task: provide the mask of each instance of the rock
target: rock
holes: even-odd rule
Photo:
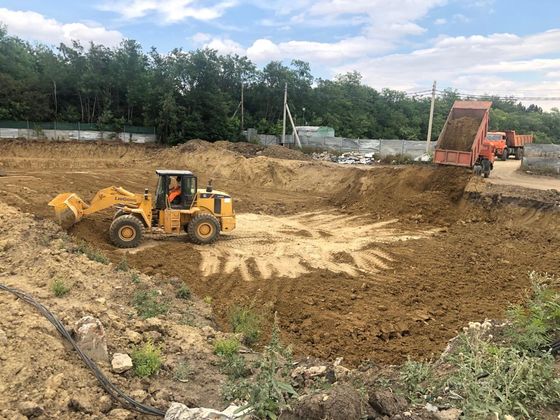
[[[455,408],[452,408],[444,410],[438,412],[434,414],[435,419],[440,420],[458,420],[462,414],[462,410]],[[507,420],[507,416],[506,415],[505,420]]]
[[[139,389],[132,391],[130,394],[131,397],[137,401],[143,403],[146,399],[148,397],[148,393],[145,391],[141,389]]]
[[[111,410],[113,406],[113,402],[112,398],[107,395],[103,395],[98,399],[96,404],[98,408],[101,413],[107,413]]]
[[[379,414],[385,416],[394,416],[403,412],[407,409],[407,402],[405,398],[388,390],[378,390],[369,393],[368,404]]]
[[[128,354],[120,353],[115,353],[111,361],[112,370],[116,373],[123,373],[131,369],[133,366],[132,360]]]
[[[8,341],[7,335],[4,330],[0,329],[0,344],[5,345],[9,342]]]
[[[130,342],[134,344],[139,344],[142,340],[142,336],[141,334],[131,330],[127,330],[125,333],[126,337],[128,340]]]
[[[336,381],[339,381],[344,379],[348,377],[351,372],[351,370],[345,367],[338,365],[334,367],[334,372]]]
[[[64,373],[60,373],[55,375],[50,376],[45,382],[45,390],[44,397],[47,399],[51,399],[55,397],[59,391],[57,390],[61,387],[64,377]]]
[[[424,408],[425,408],[426,411],[433,413],[437,413],[439,411],[438,407],[435,406],[430,403],[427,403]]]
[[[89,395],[81,395],[73,396],[68,403],[68,408],[73,411],[80,412],[88,414],[92,414],[94,411],[94,404],[91,399]]]
[[[216,335],[216,332],[212,327],[208,326],[203,326],[201,330],[202,333],[206,338],[208,340],[214,339]]]
[[[325,376],[327,372],[327,366],[311,366],[313,367],[298,366],[293,370],[291,374],[292,378],[295,378],[302,375],[306,379],[308,379],[320,376]]]
[[[37,417],[43,414],[44,413],[44,409],[36,403],[31,401],[23,401],[25,402],[21,402],[18,406],[18,411],[23,415],[29,418],[32,418]]]
[[[129,411],[124,409],[114,409],[107,413],[107,418],[111,420],[128,420],[133,418],[133,414]]]
[[[292,404],[292,408],[283,412],[280,416],[280,420],[319,419],[344,420],[363,418],[365,413],[362,412],[362,406],[360,394],[350,386],[337,384],[327,391],[321,393],[305,396]]]
[[[216,410],[205,408],[190,408],[183,404],[173,402],[167,411],[164,420],[200,420],[204,419],[221,420],[227,420],[241,417],[248,413],[247,411],[236,413],[239,407],[232,405],[222,412]]]
[[[108,354],[105,330],[100,320],[91,316],[85,316],[78,321],[75,326],[75,340],[81,350],[93,360],[98,361],[108,361]]]

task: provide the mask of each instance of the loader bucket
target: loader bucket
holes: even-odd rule
[[[81,220],[83,214],[83,210],[89,206],[79,197],[73,193],[64,193],[59,195],[49,202],[48,205],[54,208],[55,216],[57,221],[62,227],[66,229]]]

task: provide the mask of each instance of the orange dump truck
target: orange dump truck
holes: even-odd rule
[[[489,114],[492,102],[484,101],[456,101],[449,114],[436,144],[433,162],[439,164],[472,168],[475,174],[488,177],[493,167],[495,153],[493,144],[486,139],[488,130]]]
[[[514,130],[507,130],[505,131],[488,132],[487,137],[488,141],[492,142],[495,148],[495,155],[503,160],[506,160],[513,155],[517,161],[523,157],[524,149],[525,145],[533,142],[533,135],[517,135]]]

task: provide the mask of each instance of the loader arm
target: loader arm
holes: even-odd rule
[[[98,191],[89,204],[84,201],[76,193],[66,193],[60,194],[47,204],[54,208],[56,219],[65,228],[69,227],[81,220],[83,216],[89,215],[116,206],[122,207],[134,213],[138,213],[147,225],[150,225],[151,213],[151,198],[147,193],[143,194],[134,194],[121,187],[111,186]]]

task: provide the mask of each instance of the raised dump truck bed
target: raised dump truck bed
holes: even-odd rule
[[[493,147],[485,141],[488,129],[489,111],[492,103],[487,101],[455,101],[436,144],[434,156],[434,162],[438,164],[458,166],[473,168],[477,171],[482,171],[487,178],[493,165],[493,150],[489,155],[488,151]]]

